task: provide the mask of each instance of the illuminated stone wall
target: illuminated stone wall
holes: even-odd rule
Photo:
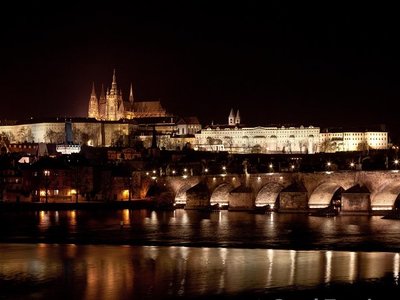
[[[110,122],[76,122],[72,121],[72,127],[74,143],[85,144],[92,146],[110,146],[115,144],[122,139],[124,141],[130,132],[135,129],[134,125],[128,123]],[[0,133],[6,135],[11,143],[22,143],[26,142],[45,143],[61,143],[65,142],[65,121],[60,121],[58,122],[42,122],[36,123],[5,126],[0,126]]]

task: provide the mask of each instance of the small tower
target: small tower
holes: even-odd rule
[[[91,95],[90,97],[88,111],[88,117],[90,118],[94,118],[99,119],[99,108],[97,96],[96,97],[94,82],[93,82]]]
[[[235,125],[235,117],[234,112],[232,107],[228,118],[228,125]]]
[[[235,124],[240,124],[240,117],[239,110],[238,108],[235,119]]]

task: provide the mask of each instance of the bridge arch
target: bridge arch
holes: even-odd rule
[[[330,205],[333,198],[337,192],[342,191],[344,190],[342,186],[337,183],[333,182],[325,182],[327,183],[323,183],[316,188],[312,193],[309,199],[309,208],[324,208],[329,206]]]
[[[258,193],[255,200],[255,206],[258,207],[268,205],[273,209],[278,198],[279,194],[284,188],[284,186],[280,184],[275,182],[265,184]]]
[[[217,204],[220,206],[224,206],[229,205],[229,194],[234,188],[234,186],[230,184],[226,183],[223,183],[218,186],[215,189],[212,194],[210,200],[210,205]]]
[[[400,194],[400,182],[393,182],[393,181],[384,185],[380,190],[380,191],[375,194],[371,201],[371,209],[374,210],[388,210],[392,209],[396,201]]]
[[[177,204],[186,205],[187,197],[186,192],[191,188],[197,184],[196,182],[188,182],[179,187],[177,192],[175,196],[175,204]]]

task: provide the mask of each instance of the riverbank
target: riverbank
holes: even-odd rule
[[[134,209],[153,208],[157,208],[156,204],[153,200],[149,199],[136,199],[138,200],[126,201],[98,202],[94,202],[52,203],[26,202],[0,202],[0,211],[42,211],[65,210],[99,210],[103,209],[107,210],[124,209]]]

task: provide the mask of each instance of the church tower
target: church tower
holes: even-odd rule
[[[99,118],[99,114],[98,101],[95,91],[95,89],[94,82],[93,82],[91,95],[90,97],[88,111],[88,117],[97,119]]]
[[[108,120],[115,121],[119,119],[117,115],[118,113],[118,105],[122,100],[122,95],[119,94],[117,87],[115,69],[114,69],[112,85],[110,90],[109,91],[106,96],[106,120]]]
[[[239,110],[238,108],[235,119],[235,124],[240,124],[240,117]]]
[[[228,120],[228,125],[235,125],[235,117],[234,113],[233,108],[232,108],[229,115]]]

